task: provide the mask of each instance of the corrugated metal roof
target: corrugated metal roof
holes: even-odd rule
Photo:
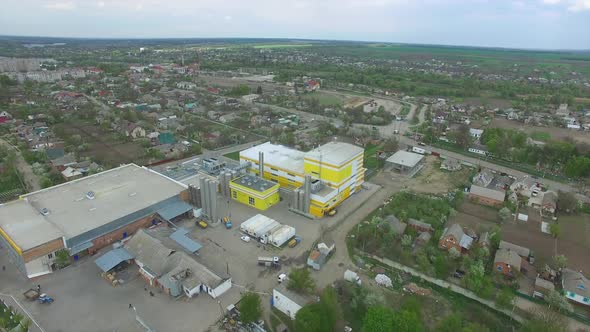
[[[95,260],[95,263],[102,271],[107,272],[122,262],[133,259],[133,257],[125,248],[118,248],[112,250]]]
[[[73,255],[74,255],[81,252],[82,251],[92,247],[93,245],[94,244],[90,241],[83,243],[73,246],[70,250],[70,254]]]
[[[171,201],[163,207],[156,212],[163,218],[167,220],[170,220],[193,209],[191,205],[183,201],[178,196],[173,200]]]
[[[183,228],[180,228],[173,233],[169,236],[169,237],[189,252],[194,253],[198,251],[198,250],[202,248],[202,245],[187,236],[188,230],[187,230]]]

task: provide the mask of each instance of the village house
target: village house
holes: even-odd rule
[[[439,240],[439,248],[447,251],[454,247],[459,253],[469,250],[473,242],[473,238],[464,233],[463,228],[458,224],[453,224],[453,225],[444,229],[441,237]]]
[[[146,137],[146,132],[144,128],[143,128],[139,125],[135,123],[129,122],[125,130],[125,135],[134,139]]]
[[[535,196],[539,194],[542,190],[542,184],[539,179],[526,175],[510,185],[510,190],[517,193],[519,195],[527,197]]]
[[[385,217],[385,221],[389,224],[392,232],[396,235],[403,235],[405,232],[407,225],[406,223],[401,222],[398,218],[393,215],[389,215]]]
[[[1,111],[0,114],[0,124],[5,123],[11,120],[12,120],[12,118],[11,114],[5,111]]]
[[[568,299],[576,303],[585,305],[590,307],[590,282],[582,272],[575,271],[568,268],[564,268],[562,272],[562,287],[564,290]]]
[[[408,226],[414,229],[419,232],[434,232],[434,229],[430,224],[411,218],[408,221]]]
[[[523,259],[518,253],[512,250],[508,249],[498,249],[495,256],[494,261],[494,267],[496,271],[510,277],[514,277],[516,273],[521,271]]]

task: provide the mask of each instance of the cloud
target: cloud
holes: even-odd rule
[[[590,0],[572,0],[574,1],[570,1],[570,5],[568,8],[568,10],[575,12],[590,10]]]
[[[97,6],[101,8],[104,7],[105,7],[105,2],[103,1],[99,1],[98,3],[97,1]]]
[[[232,19],[232,16],[227,15],[227,16],[224,17],[224,20],[229,21],[233,20]]]
[[[76,4],[72,3],[74,2],[68,1],[70,2],[54,2],[45,4],[44,7],[45,8],[53,10],[62,10],[67,11],[72,10],[76,8]]]
[[[568,11],[575,12],[579,12],[583,11],[590,10],[590,0],[542,0],[543,5],[544,4],[551,5],[565,5]]]

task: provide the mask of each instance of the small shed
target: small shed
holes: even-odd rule
[[[406,176],[412,177],[423,167],[424,157],[423,155],[406,151],[400,150],[387,159],[386,160],[386,168],[396,171],[403,175],[408,175]]]
[[[122,263],[133,259],[133,256],[124,248],[116,248],[106,253],[97,259],[95,260],[95,264],[104,272],[108,272],[114,268],[118,265]]]

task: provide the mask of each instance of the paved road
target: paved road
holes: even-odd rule
[[[36,191],[41,189],[39,177],[33,172],[32,167],[24,159],[19,149],[3,139],[0,139],[0,144],[3,145],[10,150],[13,150],[16,154],[16,165],[20,173],[24,178],[24,182],[27,190],[30,192]]]

